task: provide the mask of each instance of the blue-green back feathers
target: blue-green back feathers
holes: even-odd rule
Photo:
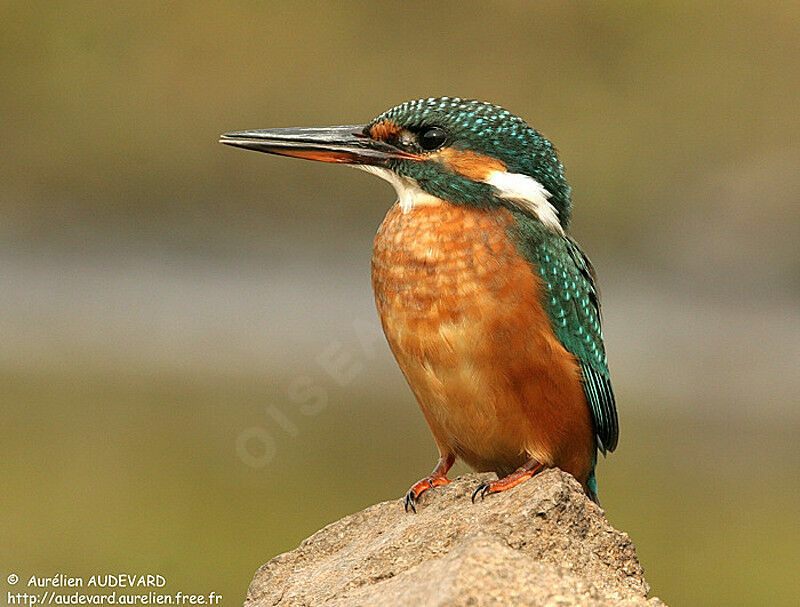
[[[615,450],[619,431],[615,401],[608,369],[601,326],[599,298],[590,262],[571,238],[548,231],[538,221],[521,213],[515,213],[517,221],[517,239],[521,252],[538,270],[545,287],[544,302],[557,338],[566,349],[576,357],[582,372],[583,387],[594,421],[598,447],[602,453]]]

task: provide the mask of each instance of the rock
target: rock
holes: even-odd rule
[[[462,605],[623,606],[664,606],[659,599],[645,599],[649,589],[629,535],[610,526],[601,508],[586,498],[577,482],[569,475],[553,468],[513,489],[471,504],[470,494],[481,481],[494,477],[488,474],[471,474],[423,494],[416,514],[404,512],[401,500],[381,503],[332,523],[302,542],[297,549],[274,558],[258,570],[248,592],[245,607],[312,605],[340,606],[371,605],[458,606]]]

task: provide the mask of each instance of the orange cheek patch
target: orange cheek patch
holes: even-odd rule
[[[390,120],[385,120],[380,122],[379,122],[372,126],[369,131],[371,137],[376,140],[385,141],[398,137],[402,130],[396,123]]]
[[[499,160],[470,151],[461,150],[457,150],[453,148],[444,148],[428,156],[429,158],[439,161],[449,169],[474,181],[486,181],[491,173],[495,171],[506,171],[506,165]]]

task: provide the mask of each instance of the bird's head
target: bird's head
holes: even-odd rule
[[[243,131],[224,134],[220,141],[226,144],[259,151],[314,160],[349,164],[378,175],[391,183],[397,190],[400,202],[405,209],[438,199],[454,203],[484,207],[503,205],[516,208],[536,218],[550,229],[561,232],[568,228],[571,212],[570,190],[553,145],[520,118],[493,104],[457,98],[442,97],[409,101],[387,110],[366,125],[316,128],[292,128]]]

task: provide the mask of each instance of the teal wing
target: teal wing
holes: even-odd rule
[[[567,238],[567,248],[577,273],[575,281],[570,281],[574,314],[577,318],[577,345],[566,348],[580,360],[584,383],[584,390],[592,411],[598,437],[598,445],[601,451],[614,451],[618,443],[619,429],[615,398],[610,379],[602,333],[599,291],[596,285],[596,278],[591,262],[572,239]],[[557,332],[559,339],[563,342],[569,338]]]
[[[583,387],[593,417],[599,450],[603,453],[616,449],[619,432],[618,419],[602,335],[599,296],[591,263],[572,239],[553,235],[534,244],[529,239],[524,248],[527,256],[538,268],[546,289],[545,295],[548,312],[556,335],[565,348],[577,358],[583,375]]]

